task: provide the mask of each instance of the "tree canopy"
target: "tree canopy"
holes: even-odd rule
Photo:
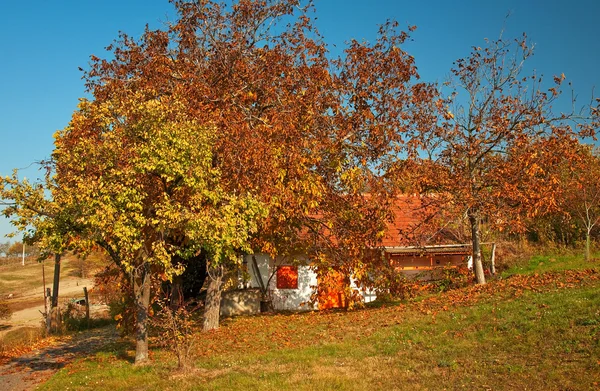
[[[560,158],[571,157],[580,136],[594,136],[598,108],[584,117],[575,113],[555,114],[552,106],[559,95],[564,76],[557,76],[553,87],[543,91],[538,75],[523,76],[525,62],[533,53],[525,37],[514,42],[500,39],[456,62],[445,94],[436,85],[420,82],[414,58],[402,48],[415,27],[401,31],[395,21],[384,22],[374,43],[351,40],[340,57],[334,57],[314,25],[314,7],[295,0],[240,0],[225,4],[212,1],[172,0],[178,16],[161,30],[146,30],[138,40],[124,33],[110,46],[106,58],[92,56],[89,69],[83,73],[90,99],[82,99],[68,126],[57,133],[45,185],[35,186],[11,177],[2,181],[2,197],[16,200],[17,225],[24,230],[31,226],[55,253],[74,246],[84,251],[100,245],[129,278],[134,292],[137,315],[136,363],[147,361],[147,322],[152,280],[168,280],[182,271],[183,264],[173,259],[191,259],[202,253],[206,258],[209,283],[204,328],[218,327],[220,292],[224,271],[238,266],[243,253],[262,252],[274,257],[306,254],[318,271],[339,270],[361,276],[368,251],[379,246],[392,216],[397,194],[409,188],[433,195],[438,210],[467,216],[470,224],[477,279],[485,282],[480,255],[480,223],[485,219],[498,227],[521,228],[520,215],[534,215],[558,206],[551,189],[558,179],[547,167]],[[412,183],[398,179],[405,173]]]
[[[539,215],[557,207],[559,192],[553,191],[560,179],[551,168],[560,161],[577,158],[577,144],[580,137],[594,136],[598,117],[597,107],[590,107],[584,112],[557,113],[553,107],[561,93],[564,75],[554,77],[554,85],[543,91],[542,78],[536,74],[526,75],[525,63],[533,54],[533,47],[524,35],[521,39],[489,41],[486,47],[474,47],[470,56],[457,61],[445,86],[449,91],[448,95],[438,100],[432,111],[438,111],[439,124],[414,135],[415,145],[422,153],[417,159],[424,168],[420,176],[421,191],[434,191],[443,205],[440,209],[454,209],[458,216],[466,216],[469,221],[473,246],[473,256],[477,282],[485,282],[480,256],[480,223],[484,219],[495,227],[518,231],[524,229],[523,217]]]
[[[106,250],[116,264],[130,276],[136,299],[138,343],[146,345],[146,320],[149,301],[150,279],[153,275],[165,280],[182,271],[171,260],[174,255],[187,258],[202,250],[210,254],[212,266],[237,261],[237,251],[249,251],[249,236],[256,231],[259,218],[264,215],[265,207],[249,193],[233,194],[225,192],[220,182],[220,171],[212,165],[213,128],[197,123],[173,95],[152,99],[143,99],[141,92],[121,91],[117,99],[82,101],[69,126],[56,134],[56,148],[53,155],[61,204],[79,212],[76,222],[82,229],[82,240],[90,246],[98,245]],[[140,346],[135,359],[143,362],[147,357],[147,346]]]

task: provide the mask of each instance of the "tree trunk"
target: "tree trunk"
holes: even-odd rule
[[[211,267],[207,264],[208,277],[209,283],[205,305],[203,329],[205,331],[216,329],[219,327],[219,321],[221,297],[221,292],[223,273],[223,266]]]
[[[86,318],[86,326],[89,330],[90,324],[90,310],[89,297],[87,287],[85,287],[83,288],[85,300]]]
[[[171,285],[170,300],[170,307],[172,310],[176,310],[180,308],[184,303],[183,287],[182,276],[175,276],[172,281]]]
[[[62,317],[60,312],[60,308],[61,307],[57,306],[55,307],[51,307],[49,315],[50,317],[50,326],[49,328],[50,334],[59,335],[62,333]]]
[[[495,263],[495,259],[496,243],[493,243],[492,246],[491,252],[491,256],[490,263],[491,261],[490,267],[490,271],[491,275],[495,275],[496,273]]]
[[[60,280],[61,258],[61,254],[55,254],[54,275],[53,280],[53,284],[50,309],[47,315],[47,331],[51,334],[60,334],[62,330],[61,321],[60,310],[58,306],[59,286]]]
[[[585,259],[586,261],[590,261],[591,259],[591,234],[590,236],[591,231],[589,228],[586,232],[586,236],[585,255]]]
[[[478,284],[486,284],[485,277],[481,257],[480,230],[480,223],[479,218],[476,213],[469,211],[468,216],[471,227],[472,241],[472,248],[473,266],[476,279]]]
[[[51,292],[50,288],[46,288],[45,303],[45,312],[46,330],[47,334],[51,334],[52,333],[51,324]]]
[[[53,308],[58,307],[59,284],[60,280],[61,258],[61,254],[55,254],[55,262],[54,269],[53,286],[51,306]]]
[[[148,360],[148,313],[150,298],[150,276],[146,267],[142,267],[132,273],[136,312],[136,342],[135,365],[145,364]]]

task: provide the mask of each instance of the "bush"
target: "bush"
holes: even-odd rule
[[[95,286],[94,290],[100,300],[108,306],[110,318],[116,321],[122,335],[132,335],[135,329],[135,305],[129,282],[123,275],[120,269],[114,266],[109,266],[95,276]]]
[[[12,312],[6,302],[0,302],[0,320],[7,319],[8,319],[12,316]]]
[[[403,273],[391,265],[381,265],[370,273],[371,284],[375,288],[378,300],[386,301],[393,300],[406,300],[414,297],[420,292],[426,291],[430,289],[430,284],[419,280],[413,277],[409,278]]]
[[[72,302],[68,303],[62,316],[63,326],[66,331],[78,331],[105,326],[114,323],[113,318],[95,318],[91,317],[87,320],[85,305],[82,305]]]
[[[150,321],[152,326],[154,326],[158,333],[158,340],[160,344],[168,349],[176,355],[178,364],[177,368],[183,371],[187,370],[192,366],[191,353],[196,341],[194,334],[196,321],[193,317],[196,308],[188,308],[185,304],[175,308],[170,307],[167,299],[155,301],[155,305],[158,309]]]
[[[440,292],[454,289],[458,289],[474,283],[474,279],[473,272],[466,267],[456,267],[448,266],[441,268],[432,270],[431,272],[432,284],[437,287]]]

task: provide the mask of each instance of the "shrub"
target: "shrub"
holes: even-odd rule
[[[21,327],[7,332],[0,340],[0,357],[3,356],[12,357],[20,355],[29,348],[44,338],[44,329],[40,327]]]
[[[196,322],[193,315],[197,307],[188,308],[185,304],[174,308],[170,307],[167,299],[155,301],[155,305],[158,309],[153,316],[150,321],[158,333],[158,340],[159,344],[165,347],[175,354],[178,364],[177,368],[183,371],[187,370],[192,366],[191,353],[196,341],[194,334]]]
[[[120,269],[114,266],[109,266],[95,276],[95,286],[94,290],[97,294],[100,301],[108,305],[110,318],[116,321],[122,335],[130,335],[134,332],[135,326],[135,306],[129,282],[123,275]]]
[[[447,266],[442,268],[434,269],[431,272],[432,284],[437,287],[439,291],[446,291],[461,288],[474,283],[474,277],[472,271],[465,267],[457,267]]]
[[[105,326],[114,322],[113,318],[99,318],[91,317],[87,320],[85,305],[81,305],[73,302],[68,303],[62,316],[63,326],[66,331],[78,331]]]
[[[0,302],[0,319],[8,319],[12,316],[12,312],[7,303],[5,302]]]

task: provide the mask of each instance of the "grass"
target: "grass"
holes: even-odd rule
[[[91,358],[78,361],[57,373],[40,389],[111,390],[219,390],[257,389],[264,390],[386,390],[477,389],[584,390],[600,388],[600,272],[558,272],[583,266],[578,257],[557,258],[552,263],[549,258],[534,258],[524,266],[525,277],[514,274],[484,287],[470,287],[439,296],[348,312],[309,313],[235,318],[225,320],[219,331],[199,335],[194,370],[184,375],[174,372],[175,359],[163,349],[152,349],[153,364],[141,368],[132,366],[133,345],[129,343],[110,344]],[[541,270],[550,272],[538,277]],[[562,268],[554,263],[563,262]]]
[[[527,274],[548,272],[552,271],[573,270],[581,270],[600,266],[600,252],[592,254],[592,261],[585,261],[581,255],[568,254],[563,254],[557,255],[553,254],[545,255],[537,255],[533,256],[528,260],[512,267],[501,274],[503,278],[516,274]]]
[[[52,284],[54,267],[54,260],[50,258],[41,263],[31,258],[27,258],[24,265],[21,264],[21,259],[13,258],[6,258],[0,267],[0,300],[6,298],[10,294],[14,294],[13,298],[6,301],[12,311],[17,311],[38,305],[43,304],[43,275],[45,272],[45,277],[46,287],[52,288]],[[65,256],[61,262],[61,282],[69,278],[81,278],[82,272],[86,272],[87,277],[92,277],[94,271],[106,264],[104,260],[96,254],[93,254],[84,261],[73,256]],[[26,293],[35,290],[40,294],[32,297],[24,298],[20,296]]]
[[[34,289],[43,285],[43,268],[45,269],[46,285],[50,287],[52,286],[53,271],[54,263],[52,259],[46,260],[42,263],[32,259],[26,259],[25,265],[23,266],[20,259],[16,259],[13,263],[6,264],[0,267],[0,296],[5,296],[11,293],[16,294]],[[75,264],[77,260],[68,258],[62,263],[63,269],[60,273],[64,275],[76,268]]]
[[[12,351],[26,351],[28,347],[32,346],[41,341],[45,337],[41,327],[22,327],[9,331],[0,338],[0,358]]]
[[[30,290],[42,285],[42,264],[27,258],[25,266],[22,265],[20,259],[15,259],[14,263],[4,265],[0,267],[0,296],[3,297],[11,293],[22,292],[28,290]],[[47,283],[51,277],[52,269],[46,265],[46,275]]]

